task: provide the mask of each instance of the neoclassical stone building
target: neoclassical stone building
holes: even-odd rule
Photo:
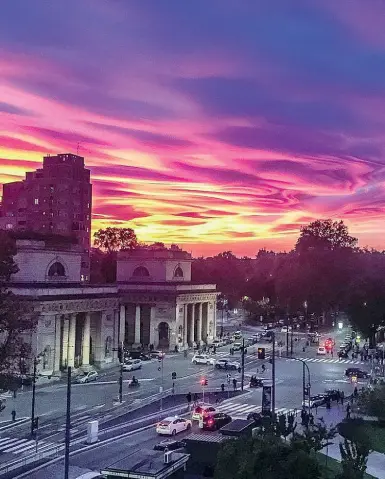
[[[37,328],[30,338],[33,353],[41,358],[39,368],[42,373],[55,374],[67,366],[86,368],[92,366],[103,368],[117,361],[117,347],[123,343],[128,347],[148,347],[151,343],[156,348],[166,350],[176,348],[183,349],[196,343],[211,342],[216,334],[216,300],[218,293],[214,284],[192,284],[191,279],[191,255],[177,248],[155,250],[143,249],[118,253],[117,283],[112,285],[94,285],[80,282],[82,251],[74,246],[61,248],[48,246],[44,241],[17,240],[18,253],[15,258],[20,270],[13,276],[10,288],[14,294],[29,302],[39,317]]]

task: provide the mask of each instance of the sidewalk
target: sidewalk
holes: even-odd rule
[[[317,418],[323,418],[327,426],[335,426],[345,418],[346,402],[345,402],[344,406],[333,403],[331,410],[318,408]],[[370,453],[368,460],[366,472],[376,478],[385,479],[385,454],[374,451]],[[343,437],[337,434],[333,441],[333,444],[322,450],[322,453],[339,461],[341,461],[341,457],[339,447],[340,442],[344,441]]]

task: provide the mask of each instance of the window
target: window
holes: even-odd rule
[[[64,277],[65,275],[65,269],[62,263],[61,263],[57,261],[51,265],[48,272],[48,276],[51,277]]]
[[[82,282],[85,281],[85,276],[82,274],[81,273],[80,279]]]
[[[6,229],[8,230],[13,229],[13,224],[8,223],[7,225],[6,223]]]
[[[141,266],[139,267],[138,267],[134,270],[133,275],[135,277],[149,277],[150,275],[148,269],[142,266]]]
[[[34,199],[34,204],[37,205],[39,204],[39,199],[37,198]]]
[[[183,272],[182,268],[179,266],[175,269],[174,276],[174,277],[179,278],[183,278],[184,275]]]

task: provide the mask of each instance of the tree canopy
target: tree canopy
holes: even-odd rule
[[[122,250],[130,250],[134,249],[138,246],[138,242],[134,230],[130,228],[126,228],[108,227],[109,228],[97,230],[94,235],[94,245],[98,247],[107,252],[112,252]]]
[[[358,239],[349,235],[347,226],[345,225],[343,221],[334,221],[330,219],[324,220],[317,220],[301,228],[299,237],[296,244],[295,249],[297,252],[302,253],[310,250],[327,250],[352,249],[356,246]]]

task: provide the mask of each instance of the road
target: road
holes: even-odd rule
[[[99,418],[105,421],[100,428],[116,428],[116,434],[121,433],[119,425],[138,417],[156,412],[159,408],[159,404],[150,405],[146,411],[139,410],[134,417],[129,411],[134,405],[141,406],[147,398],[156,396],[162,383],[166,391],[172,387],[171,373],[176,371],[175,392],[180,395],[178,400],[184,402],[184,396],[188,391],[195,392],[201,391],[200,380],[203,375],[209,380],[207,390],[218,390],[223,382],[227,390],[226,371],[218,371],[211,366],[193,365],[190,357],[186,359],[181,355],[170,355],[164,360],[163,381],[157,360],[143,365],[142,370],[133,372],[141,382],[140,388],[136,391],[128,391],[125,382],[124,404],[120,406],[113,406],[113,400],[117,395],[118,370],[110,371],[97,383],[73,386],[72,426],[74,438],[83,435],[89,420]],[[340,361],[334,357],[317,357],[315,346],[306,347],[304,352],[305,336],[297,333],[298,341],[294,341],[294,355],[306,361],[310,369],[312,394],[321,393],[328,388],[338,388],[350,395],[354,386],[344,377],[344,370],[352,364],[367,368],[358,361],[344,360]],[[40,447],[48,447],[62,443],[64,433],[65,385],[60,384],[39,389],[37,393],[36,406],[41,419],[39,430]],[[269,381],[271,373],[271,366],[267,360],[263,361],[257,359],[256,346],[264,346],[268,356],[271,350],[271,344],[262,343],[248,349],[245,361],[245,394],[230,399],[218,407],[223,411],[228,413],[234,418],[245,418],[248,412],[261,410],[262,389],[248,389],[248,380],[252,373]],[[302,399],[302,363],[283,357],[276,359],[276,407],[278,413],[300,408]],[[0,426],[0,462],[8,460],[12,454],[30,454],[35,444],[27,435],[29,424],[22,424],[2,432]],[[18,395],[16,401],[20,401],[20,407],[24,407],[27,416],[30,405],[30,392]],[[219,348],[217,357],[228,357],[229,347]],[[347,331],[338,331],[330,334],[340,342]],[[247,326],[245,333],[246,337],[256,330]],[[277,340],[285,339],[285,334],[277,332]],[[265,374],[261,373],[262,362],[267,368]],[[240,385],[240,374],[236,373],[232,376],[237,378]],[[240,359],[240,353],[235,353],[233,359]],[[133,373],[126,373],[130,378]],[[171,406],[164,403],[164,407]]]

